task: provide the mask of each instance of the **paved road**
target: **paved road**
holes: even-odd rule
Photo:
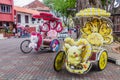
[[[119,75],[120,77],[120,66],[114,65],[116,64],[108,63],[108,64],[107,68],[103,71],[97,71],[94,66],[91,70],[91,71],[86,74],[82,75],[74,74],[69,73],[65,68],[60,72],[55,72],[53,68],[53,61],[56,53],[50,53],[46,51],[40,52],[41,51],[37,52],[33,51],[32,53],[28,54],[23,54],[20,50],[19,48],[21,41],[25,40],[23,39],[9,39],[5,40],[0,40],[0,80],[120,80]]]

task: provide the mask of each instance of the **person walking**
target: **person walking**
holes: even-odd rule
[[[13,30],[12,31],[14,35],[14,37],[16,37],[17,29],[16,24],[13,24]]]
[[[5,23],[3,24],[5,31],[5,33],[8,33],[8,28],[6,24]]]

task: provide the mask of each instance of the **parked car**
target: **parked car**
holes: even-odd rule
[[[58,38],[61,39],[65,40],[63,39],[70,36],[69,35],[68,32],[62,32],[58,34]]]

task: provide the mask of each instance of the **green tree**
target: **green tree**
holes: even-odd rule
[[[54,10],[54,12],[57,12],[55,13],[58,17],[60,13],[63,18],[63,21],[66,26],[68,26],[68,18],[70,15],[75,16],[75,12],[69,10],[67,9],[74,8],[75,8],[76,4],[76,0],[44,0],[44,4],[46,4],[46,6],[47,6]]]
[[[69,25],[68,21],[69,23],[68,18],[71,14],[72,17],[74,17],[76,13],[82,9],[89,8],[90,7],[101,8],[106,10],[112,13],[113,13],[119,9],[116,10],[114,7],[115,0],[44,0],[44,3],[56,12],[56,15],[59,15],[59,13],[62,15],[64,24],[67,26],[69,26]],[[79,25],[78,23],[78,19],[77,21],[77,25],[76,26],[78,25],[83,26],[85,21],[85,19],[81,18],[80,21]],[[78,11],[76,12],[77,11],[67,10],[71,8],[78,8],[76,10]],[[79,35],[79,32],[78,33]]]

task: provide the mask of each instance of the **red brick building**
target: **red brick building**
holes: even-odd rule
[[[12,32],[13,25],[14,21],[14,15],[13,4],[13,0],[0,0],[0,33],[2,33],[3,35],[4,31],[6,25],[8,29],[9,34],[11,32]]]
[[[50,11],[49,7],[45,6],[43,3],[38,0],[34,0],[34,1],[23,7],[27,8],[39,11],[43,11],[48,12]]]

